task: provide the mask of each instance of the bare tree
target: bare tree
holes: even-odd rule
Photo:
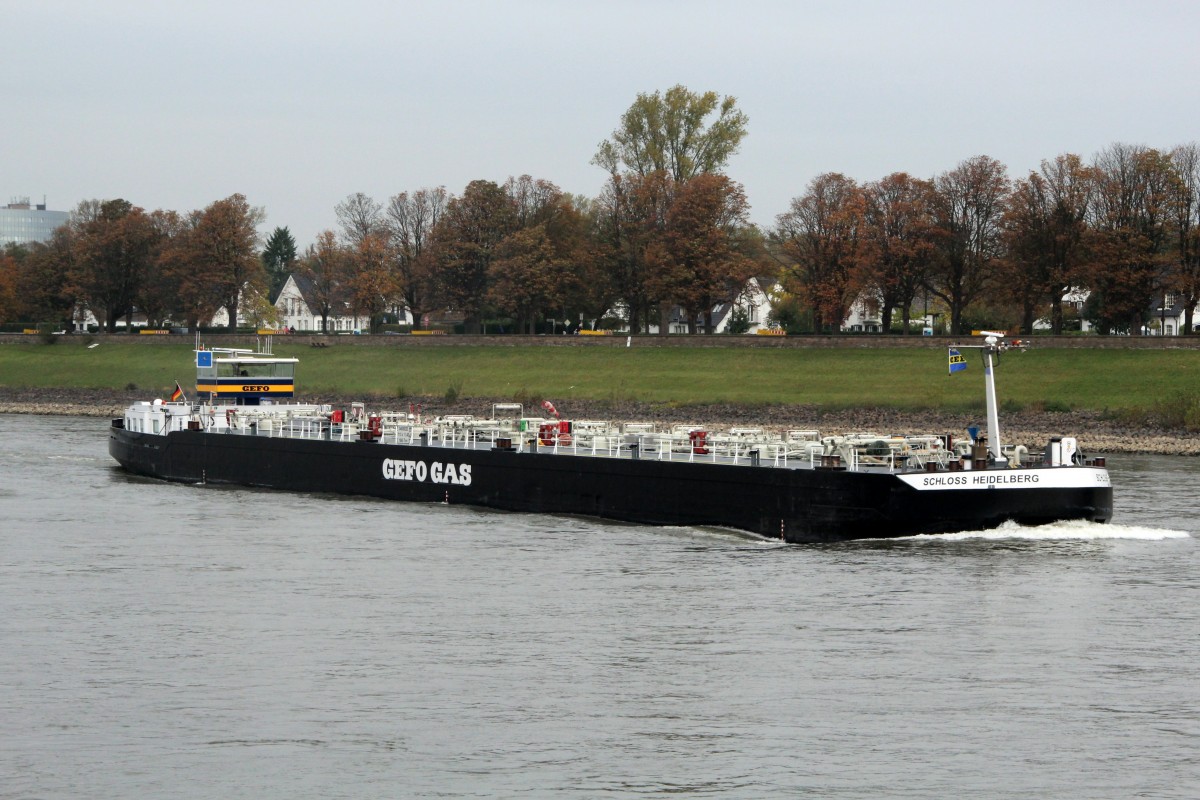
[[[378,234],[383,230],[382,206],[370,197],[360,192],[350,195],[334,208],[342,233],[343,242],[357,248],[367,237]]]
[[[1005,167],[997,160],[981,155],[962,162],[955,169],[936,177],[933,209],[938,231],[938,255],[933,262],[928,289],[945,302],[951,316],[950,332],[958,334],[966,333],[963,320],[964,310],[989,289],[995,277],[995,261],[1000,254],[1000,220],[1009,185]]]
[[[1170,157],[1178,177],[1176,200],[1174,205],[1177,258],[1172,283],[1185,308],[1184,333],[1194,332],[1194,316],[1196,307],[1200,299],[1200,145],[1193,142],[1174,148],[1171,152]]]
[[[547,222],[557,209],[559,200],[563,193],[559,187],[547,180],[535,179],[528,175],[523,175],[518,178],[509,177],[503,187],[513,206],[517,228],[528,228]]]
[[[1083,281],[1084,248],[1087,216],[1095,188],[1094,174],[1075,154],[1063,154],[1050,161],[1043,161],[1039,170],[1016,182],[1007,200],[1002,222],[1008,269],[1004,281],[1010,294],[1023,305],[1023,333],[1031,333],[1037,308],[1049,303],[1052,332],[1057,335],[1063,331],[1063,297]]]
[[[419,189],[410,194],[405,191],[390,198],[384,221],[397,262],[398,281],[405,306],[413,316],[414,324],[419,324],[421,316],[432,307],[432,272],[429,246],[432,232],[445,211],[449,198],[446,188],[440,187]]]
[[[1160,150],[1118,142],[1096,156],[1097,186],[1091,217],[1090,267],[1092,295],[1089,300],[1093,321],[1100,329],[1121,330],[1139,336],[1148,315],[1150,303],[1158,293],[1166,291],[1174,217],[1172,207],[1177,191],[1178,176],[1169,157]]]

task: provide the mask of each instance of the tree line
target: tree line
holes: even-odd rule
[[[250,206],[242,195],[237,194],[187,214],[161,210],[147,212],[123,199],[82,201],[46,243],[7,247],[0,262],[0,319],[50,321],[66,325],[86,308],[92,311],[108,332],[115,332],[118,320],[130,320],[137,308],[154,328],[173,320],[194,327],[205,324],[218,309],[225,309],[235,321],[238,309],[258,319],[269,319],[274,313],[267,296],[266,274],[259,254],[257,226],[264,220],[264,211]]]
[[[223,308],[233,329],[240,314],[256,326],[278,320],[270,299],[292,272],[303,277],[325,331],[330,315],[350,313],[378,324],[407,310],[417,321],[449,311],[462,316],[467,332],[479,331],[486,319],[507,318],[516,330],[532,332],[546,318],[595,321],[616,318],[631,332],[666,331],[674,309],[682,309],[689,332],[712,331],[714,307],[738,302],[751,276],[778,287],[773,321],[793,331],[837,332],[856,302],[879,315],[884,329],[908,333],[912,317],[937,309],[953,334],[984,326],[1031,330],[1039,318],[1061,333],[1073,309],[1063,307],[1068,292],[1087,291],[1086,317],[1103,333],[1141,332],[1152,301],[1170,294],[1185,308],[1188,333],[1200,294],[1200,147],[1193,143],[1166,150],[1115,143],[1087,162],[1075,154],[1058,155],[1022,178],[1010,179],[1004,164],[981,154],[929,179],[898,172],[865,184],[837,172],[818,175],[767,230],[750,223],[746,191],[723,171],[747,134],[748,121],[733,98],[675,88],[639,95],[591,160],[608,174],[597,197],[570,195],[548,180],[525,175],[503,181],[473,180],[458,195],[436,186],[401,192],[383,202],[358,192],[334,207],[335,224],[301,252],[287,227],[277,227],[263,243],[257,235],[266,213],[237,194],[190,213],[141,209],[124,199],[83,201],[47,243],[6,248],[0,256],[0,320],[69,320],[89,308],[110,332],[138,309],[151,325],[202,325]]]
[[[932,296],[949,317],[949,332],[962,334],[973,328],[996,326],[1031,333],[1036,319],[1046,319],[1055,334],[1064,331],[1064,297],[1073,292],[1088,294],[1083,316],[1102,333],[1139,333],[1148,320],[1152,302],[1172,296],[1185,313],[1184,332],[1193,332],[1195,306],[1200,298],[1200,146],[1192,142],[1166,151],[1118,142],[1101,151],[1089,164],[1074,154],[1059,155],[1022,178],[1010,181],[1004,164],[986,156],[973,157],[930,180],[917,179],[903,171],[863,185],[836,172],[818,176],[779,218],[771,236],[796,295],[806,300],[816,328],[845,319],[850,304],[863,297],[877,306],[885,331],[898,310],[905,328],[919,298]]]

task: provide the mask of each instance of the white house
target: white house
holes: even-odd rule
[[[311,280],[297,273],[291,273],[275,297],[273,303],[280,314],[280,328],[302,331],[316,331],[321,329],[322,323],[314,285]],[[347,301],[334,301],[328,317],[329,333],[360,331],[370,324],[367,316],[354,314]],[[412,314],[405,309],[401,315],[401,324],[412,324]]]
[[[750,279],[739,294],[731,301],[719,303],[713,308],[713,321],[714,333],[721,334],[728,332],[735,309],[740,309],[746,313],[749,324],[748,334],[769,327],[768,320],[775,300],[782,288],[776,283],[756,277]],[[668,323],[668,334],[688,334],[688,323],[686,313],[681,307],[676,306],[671,311]],[[656,335],[659,331],[658,319],[648,321],[648,333]],[[703,334],[705,321],[702,314],[696,321],[697,330]],[[625,317],[627,309],[619,303],[613,312]]]
[[[841,331],[846,332],[856,332],[879,333],[882,329],[882,323],[880,311],[880,302],[871,292],[864,292],[851,304],[847,318],[841,323]]]
[[[272,303],[281,314],[280,327],[299,331],[321,331],[323,322],[315,288],[311,280],[297,273],[291,273]],[[368,322],[367,318],[355,315],[349,311],[347,302],[333,300],[327,320],[329,333],[360,331]]]
[[[320,329],[321,317],[313,314],[301,288],[302,283],[307,289],[311,298],[311,285],[295,274],[290,274],[286,282],[274,299],[272,303],[280,314],[280,319],[274,327],[281,329],[294,329],[298,331],[308,331]],[[213,316],[209,323],[213,327],[220,328],[228,325],[228,316],[225,308],[220,308]],[[331,330],[341,330],[340,325],[336,329],[333,323],[342,321],[331,312],[329,320]],[[251,324],[244,316],[243,309],[239,309],[238,326]],[[357,326],[350,326],[347,330],[354,330]]]
[[[1065,317],[1069,309],[1073,309],[1079,318],[1081,331],[1086,332],[1092,329],[1090,323],[1082,317],[1084,307],[1087,299],[1090,294],[1089,290],[1076,288],[1068,291],[1062,298],[1062,305]],[[1052,326],[1049,316],[1034,320],[1033,327],[1034,331],[1050,331]]]
[[[293,273],[289,275],[286,281],[274,299],[273,304],[281,315],[280,324],[283,328],[304,331],[316,330],[320,328],[321,322],[319,315],[314,316],[300,284],[302,280],[311,297],[311,282]],[[332,327],[333,319],[331,314],[330,322]]]
[[[768,321],[776,298],[782,291],[780,284],[760,278],[754,277],[748,281],[741,294],[730,303],[719,304],[713,312],[714,333],[724,333],[728,331],[736,308],[745,312],[749,327],[746,333],[754,333],[769,327]]]
[[[1173,293],[1168,292],[1161,295],[1151,304],[1149,312],[1150,320],[1143,330],[1146,335],[1161,335],[1170,336],[1179,335],[1184,329],[1186,322],[1186,310],[1181,299]]]

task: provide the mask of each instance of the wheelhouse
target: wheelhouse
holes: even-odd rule
[[[201,397],[207,395],[212,400],[232,401],[240,405],[259,405],[265,400],[284,399],[294,397],[296,365],[299,359],[274,356],[241,349],[196,350],[197,391]]]

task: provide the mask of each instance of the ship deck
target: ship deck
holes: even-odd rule
[[[753,426],[716,430],[706,426],[679,424],[662,429],[651,423],[553,420],[539,417],[479,418],[466,414],[425,418],[418,412],[369,412],[358,402],[345,412],[318,405],[286,404],[253,406],[156,402],[133,404],[126,412],[123,426],[135,432],[167,433],[173,430],[199,430],[209,435],[248,436],[330,441],[358,441],[464,450],[501,450],[612,459],[633,459],[795,469],[823,469],[904,474],[982,469],[1021,469],[1043,467],[1042,452],[1031,455],[1025,446],[1005,447],[1006,461],[992,462],[978,458],[984,452],[968,439],[956,440],[944,435],[887,434],[868,431],[827,436],[814,429],[770,430]]]

